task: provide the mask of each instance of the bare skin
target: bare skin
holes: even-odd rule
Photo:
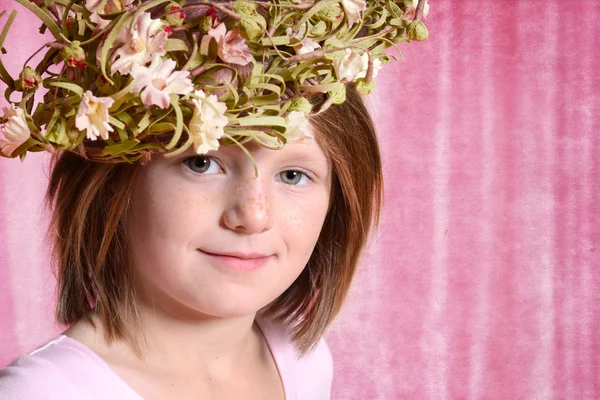
[[[96,329],[84,321],[79,321],[66,330],[64,334],[82,343],[99,355],[127,384],[145,400],[186,399],[212,399],[227,400],[232,399],[264,400],[268,399],[281,400],[285,399],[281,379],[269,348],[259,327],[254,323],[249,334],[240,344],[235,365],[214,367],[199,364],[192,367],[189,363],[184,367],[176,368],[158,361],[157,353],[153,352],[143,360],[136,356],[131,346],[123,340],[108,346],[103,337],[102,329]],[[219,357],[214,355],[216,363]]]
[[[159,399],[241,399],[284,400],[283,384],[274,360],[263,335],[255,322],[256,313],[274,300],[293,284],[305,267],[315,246],[328,210],[332,175],[329,161],[316,141],[288,144],[283,150],[270,150],[256,144],[248,145],[260,174],[256,177],[251,160],[236,146],[224,146],[200,158],[192,149],[174,158],[156,157],[139,171],[133,187],[131,206],[125,222],[132,253],[133,282],[144,335],[148,345],[138,357],[130,342],[120,341],[109,346],[105,341],[101,323],[96,319],[96,329],[84,322],[77,323],[64,333],[91,348],[132,388],[146,400]],[[263,259],[259,267],[243,271],[235,268],[248,265],[247,259]]]

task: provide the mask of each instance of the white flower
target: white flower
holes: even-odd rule
[[[337,71],[338,78],[347,82],[353,82],[360,78],[365,78],[367,73],[369,58],[368,54],[365,52],[361,55],[350,49],[345,49],[346,54],[340,59],[334,61],[334,65]],[[373,59],[373,77],[374,79],[381,68],[381,61],[377,59]]]
[[[88,90],[84,93],[81,101],[79,107],[75,122],[75,125],[80,131],[87,130],[86,137],[91,140],[97,140],[99,136],[106,141],[109,137],[109,132],[113,132],[113,128],[109,124],[109,108],[113,105],[114,101],[111,97],[95,97],[92,92]]]
[[[189,77],[189,71],[173,71],[176,66],[176,62],[170,59],[163,60],[161,56],[155,55],[149,67],[135,65],[131,73],[133,80],[133,85],[129,92],[134,93],[138,93],[145,88],[141,93],[141,98],[144,105],[148,106],[155,105],[163,109],[167,108],[170,103],[169,94],[173,93],[182,95],[189,93],[194,89],[193,84]]]
[[[109,20],[105,20],[100,18],[99,14],[110,14],[118,12],[128,7],[132,4],[134,0],[107,0],[102,10],[99,10],[99,7],[102,0],[86,0],[85,6],[91,13],[90,18],[91,22],[96,24],[97,29],[102,29],[106,27],[110,22]]]
[[[403,16],[402,15],[402,19],[408,20],[412,20],[415,18],[416,10],[418,3],[419,0],[409,0],[410,4],[406,6],[405,12]],[[423,11],[423,15],[426,16],[428,15],[430,6],[427,2],[429,0],[425,0],[425,5]]]
[[[308,120],[303,112],[295,111],[291,111],[286,118],[287,127],[286,132],[286,136],[288,143],[299,142],[303,142],[307,139],[313,138]]]
[[[29,139],[31,133],[26,121],[25,115],[23,110],[12,105],[8,107],[3,107],[3,115],[2,126],[0,126],[0,151],[10,157],[15,150]]]
[[[317,42],[310,38],[306,37],[305,39],[301,41],[301,45],[300,48],[297,48],[296,51],[297,54],[306,54],[314,51],[322,47],[317,43]]]
[[[219,146],[218,140],[224,135],[224,128],[228,123],[228,119],[224,114],[227,109],[226,104],[218,101],[215,95],[206,96],[205,92],[198,90],[193,93],[203,100],[194,98],[191,100],[195,107],[193,115],[189,125],[189,129],[193,140],[195,149],[198,154],[205,154],[212,150],[217,150]]]
[[[293,31],[291,27],[286,30],[286,34],[291,38],[290,42],[293,44],[300,43],[300,45],[294,47],[297,54],[306,54],[321,48],[321,47],[317,42],[312,39],[308,37],[303,38],[306,33],[306,24],[303,24],[298,32],[294,35],[292,35]]]
[[[138,17],[133,26],[124,30],[117,41],[123,45],[114,52],[111,60],[112,64],[111,69],[112,72],[118,71],[122,74],[129,74],[134,66],[142,66],[147,64],[155,55],[164,56],[166,52],[163,46],[167,41],[168,35],[162,27],[162,22],[158,19],[151,19],[150,13],[144,12]]]
[[[361,19],[360,12],[366,10],[367,6],[366,1],[362,0],[342,0],[342,4],[345,11],[347,17],[349,26],[351,26],[357,22]]]

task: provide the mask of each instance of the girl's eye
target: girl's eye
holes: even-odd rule
[[[220,173],[221,169],[218,163],[212,159],[208,157],[200,156],[195,156],[184,160],[184,164],[191,170],[195,173],[200,174],[209,174]]]
[[[282,182],[288,185],[294,185],[305,184],[310,178],[305,174],[299,171],[295,170],[288,170],[280,173],[280,178]]]

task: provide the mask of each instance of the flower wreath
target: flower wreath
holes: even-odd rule
[[[421,20],[428,11],[427,0],[374,1],[346,0],[201,1],[197,0],[16,0],[42,20],[41,33],[48,32],[54,37],[28,59],[18,79],[13,79],[0,61],[0,78],[6,85],[5,96],[9,104],[3,111],[0,128],[0,156],[24,158],[27,152],[69,150],[96,162],[133,162],[141,158],[144,163],[154,151],[166,152],[167,157],[178,154],[193,146],[198,155],[217,149],[220,142],[242,146],[251,139],[269,148],[281,148],[285,143],[306,138],[305,116],[344,102],[346,83],[353,82],[361,94],[372,91],[378,70],[394,56],[383,51],[400,42],[427,39],[427,30]],[[2,46],[17,12],[12,11],[0,34],[0,49],[6,53]],[[41,86],[47,90],[43,102],[34,103],[34,93]],[[27,64],[41,50],[47,51],[35,68]],[[316,107],[309,99],[320,94],[323,101]],[[21,92],[21,100],[14,101],[14,92]]]

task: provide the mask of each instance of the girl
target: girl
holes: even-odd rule
[[[49,150],[54,153],[47,198],[52,214],[51,230],[58,281],[57,319],[69,329],[0,371],[0,398],[14,399],[329,399],[333,370],[332,358],[322,335],[341,308],[371,228],[378,220],[382,189],[381,163],[374,128],[357,89],[368,93],[380,61],[386,59],[381,44],[401,40],[405,32],[376,21],[410,25],[393,19],[411,12],[410,7],[389,2],[387,9],[360,1],[279,5],[248,2],[146,2],[120,1],[87,2],[85,6],[62,1],[50,10],[25,2],[58,37],[39,67],[25,71],[12,89],[25,93],[20,105],[5,108],[1,153],[13,157],[29,151]],[[31,93],[40,82],[50,89],[46,102],[32,113]],[[56,56],[57,49],[66,62],[60,74],[50,72],[44,63]]]

